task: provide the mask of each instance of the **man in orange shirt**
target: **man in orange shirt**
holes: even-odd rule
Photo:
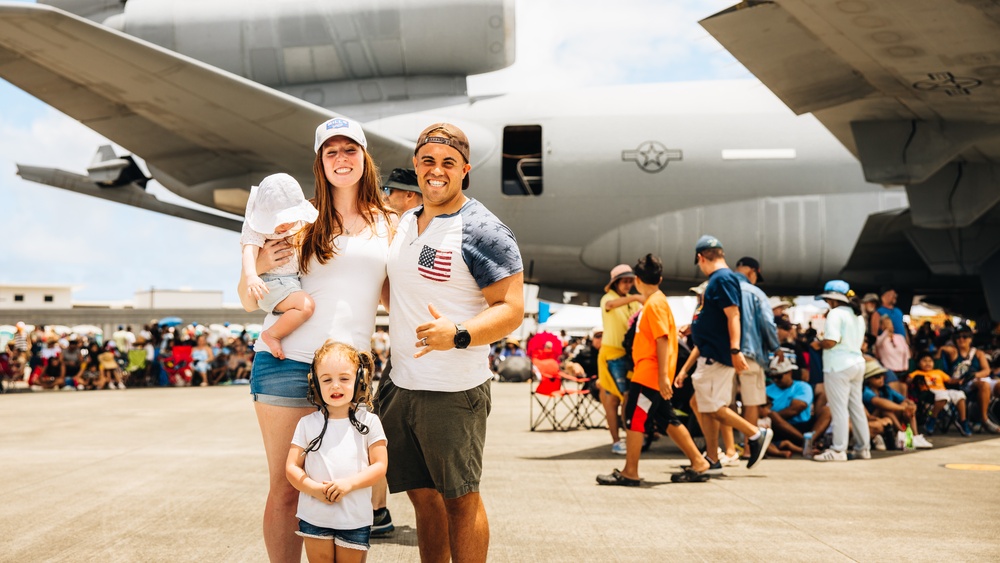
[[[634,267],[636,289],[643,295],[644,305],[639,316],[632,352],[634,367],[625,409],[626,445],[626,462],[623,470],[614,470],[610,475],[597,475],[597,483],[603,485],[640,486],[638,464],[645,434],[658,426],[666,429],[667,433],[690,460],[691,465],[680,473],[672,476],[673,482],[703,482],[708,480],[709,464],[699,452],[689,433],[677,417],[670,400],[673,394],[672,384],[678,356],[678,334],[672,312],[665,296],[659,289],[662,278],[662,261],[648,253]]]

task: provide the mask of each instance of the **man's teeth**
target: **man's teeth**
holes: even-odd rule
[[[430,180],[427,183],[433,187],[443,187],[446,183],[442,181]]]

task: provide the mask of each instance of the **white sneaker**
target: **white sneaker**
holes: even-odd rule
[[[854,450],[854,454],[853,459],[870,460],[871,456],[870,449],[867,448],[858,450],[858,449]]]
[[[727,456],[724,452],[720,452],[718,459],[722,466],[729,467],[738,467],[740,464],[740,457],[738,453],[735,453],[731,456]]]
[[[929,449],[933,448],[933,444],[927,440],[922,434],[918,434],[913,436],[912,441],[914,447],[918,449]]]
[[[847,461],[847,456],[845,451],[838,452],[832,449],[828,449],[823,452],[812,457],[814,461],[826,462],[829,461]]]
[[[873,442],[875,450],[880,451],[886,451],[887,448],[883,437],[881,434],[874,436]]]
[[[1000,434],[1000,426],[992,422],[991,420],[987,419],[984,423],[985,428],[990,432],[996,434]]]
[[[611,450],[613,454],[620,455],[626,455],[626,446],[625,441],[626,440],[622,439],[617,442],[613,444]]]

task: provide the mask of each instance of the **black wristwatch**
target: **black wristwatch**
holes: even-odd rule
[[[741,351],[741,350],[737,348],[730,349],[730,355],[736,355],[740,353]]]
[[[471,343],[472,338],[469,332],[460,324],[456,324],[456,333],[454,337],[454,346],[458,349],[466,349]]]

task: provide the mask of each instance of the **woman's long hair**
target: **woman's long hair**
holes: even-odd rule
[[[316,221],[305,226],[298,236],[301,247],[299,258],[300,273],[305,274],[313,257],[321,264],[325,264],[335,256],[337,252],[333,244],[333,239],[344,232],[342,215],[333,207],[333,187],[326,177],[323,164],[322,147],[316,154],[313,167],[315,186],[315,197],[311,200],[319,212]],[[381,197],[380,186],[381,182],[378,168],[367,151],[359,146],[363,153],[364,171],[359,183],[358,197],[356,202],[357,208],[367,225],[374,229],[377,215],[381,215],[388,225],[390,211]]]
[[[338,355],[353,365],[356,371],[356,378],[351,402],[348,412],[348,417],[352,425],[363,435],[368,434],[369,428],[365,424],[358,420],[355,413],[358,404],[365,404],[370,411],[372,407],[370,389],[371,377],[375,366],[371,353],[359,351],[351,345],[329,339],[315,353],[311,369],[308,375],[309,381],[308,399],[323,415],[323,427],[319,435],[310,441],[302,453],[303,457],[311,451],[318,451],[328,426],[329,416],[329,410],[323,398],[319,382],[318,371],[319,364],[327,357],[333,355]]]

